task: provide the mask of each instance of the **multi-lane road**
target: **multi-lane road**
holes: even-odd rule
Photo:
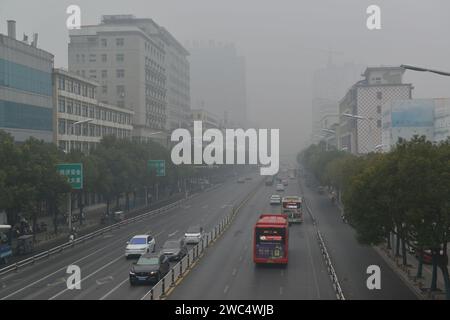
[[[198,224],[209,230],[252,190],[257,189],[255,194],[248,200],[223,236],[210,247],[196,265],[170,294],[168,299],[337,299],[317,242],[316,230],[309,215],[305,214],[304,224],[290,226],[289,253],[289,263],[287,267],[271,266],[255,266],[252,261],[252,227],[261,213],[280,212],[280,207],[269,205],[270,194],[276,193],[275,187],[260,185],[261,177],[255,174],[251,180],[241,184],[232,179],[217,188],[200,194],[169,211],[149,217],[89,241],[17,272],[0,277],[0,299],[141,299],[149,291],[150,286],[130,286],[127,276],[132,260],[126,260],[124,256],[126,241],[135,234],[149,233],[155,236],[158,248],[169,238],[181,237],[189,226]],[[340,219],[337,210],[325,196],[319,195],[307,187],[300,189],[296,180],[290,180],[284,195],[302,194],[306,196],[326,243],[344,292],[347,299],[415,299],[414,295],[409,289],[384,262],[372,248],[359,245],[355,240],[353,230]],[[372,264],[378,264],[382,270],[382,289],[375,291],[366,288],[366,267]],[[74,264],[81,267],[81,290],[68,290],[66,284],[66,267]]]

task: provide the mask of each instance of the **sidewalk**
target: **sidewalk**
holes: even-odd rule
[[[439,268],[437,274],[437,284],[438,290],[434,292],[430,292],[430,287],[432,275],[432,266],[424,264],[422,266],[422,277],[417,279],[418,262],[417,258],[409,253],[407,253],[407,266],[402,265],[402,256],[395,256],[395,249],[393,245],[391,249],[388,249],[387,244],[385,243],[377,246],[373,246],[374,249],[411,289],[418,297],[419,299],[428,300],[445,300],[445,283],[441,272]],[[336,205],[342,214],[343,212],[343,208],[339,201],[335,201]]]

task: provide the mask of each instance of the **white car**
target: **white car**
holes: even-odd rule
[[[191,226],[186,232],[184,238],[186,244],[198,244],[201,240],[203,236],[203,228],[199,226]]]
[[[135,256],[139,257],[143,254],[153,252],[155,251],[155,240],[152,236],[148,235],[137,235],[133,237],[127,243],[127,245],[125,249],[125,257],[127,258]]]
[[[281,197],[278,195],[271,195],[270,202],[271,205],[279,205],[281,202]]]
[[[285,190],[284,185],[279,183],[279,184],[276,185],[276,191],[284,191]]]

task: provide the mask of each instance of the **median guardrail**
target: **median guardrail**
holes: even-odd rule
[[[67,248],[71,248],[86,241],[111,231],[143,219],[150,216],[173,209],[185,201],[196,197],[200,193],[195,193],[183,199],[176,201],[175,202],[157,209],[132,217],[111,225],[100,229],[86,235],[74,239],[73,241],[69,241],[63,244],[37,254],[33,256],[17,262],[0,269],[0,276],[17,271],[21,268],[31,265],[43,259],[55,254],[62,252]],[[221,185],[215,185],[203,191],[206,192],[215,189]]]
[[[140,300],[158,300],[165,299],[167,296],[186,274],[198,261],[202,257],[204,253],[210,246],[214,242],[222,235],[232,222],[242,207],[256,192],[263,182],[263,179],[237,206],[233,206],[232,210],[214,227],[206,234],[203,237],[200,242],[189,250],[186,256],[171,268],[172,269],[144,295]]]

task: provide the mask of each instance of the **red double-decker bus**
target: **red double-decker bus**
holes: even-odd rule
[[[254,228],[253,259],[254,263],[261,264],[267,263],[280,264],[288,264],[288,217],[284,214],[262,214],[259,218]]]

